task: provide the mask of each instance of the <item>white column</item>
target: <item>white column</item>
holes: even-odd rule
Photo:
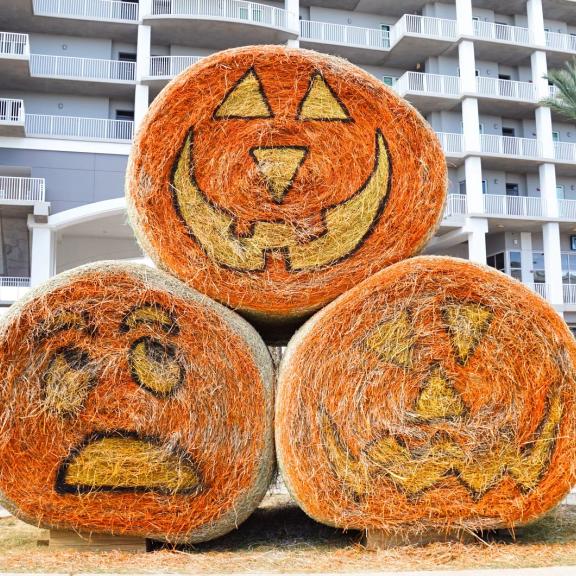
[[[139,0],[139,13],[140,19],[142,22],[143,17],[152,14],[152,0]]]
[[[468,232],[468,259],[472,262],[486,265],[486,247],[485,236],[488,231],[488,224],[486,219],[482,218],[468,218],[466,221],[466,228]]]
[[[470,40],[462,40],[458,47],[459,67],[460,73],[461,89],[464,94],[476,94],[477,90],[476,83],[477,82],[475,72],[476,68],[475,59],[474,43]]]
[[[135,92],[135,131],[139,126],[149,106],[149,86],[143,83],[145,76],[146,78],[149,74],[151,47],[151,27],[146,25],[140,24],[138,27],[136,77],[137,82]]]
[[[466,191],[468,212],[474,214],[480,214],[484,213],[484,205],[482,185],[482,167],[480,157],[474,156],[470,156],[465,159],[465,169]]]
[[[533,284],[534,280],[533,276],[532,261],[533,248],[532,247],[532,234],[529,232],[520,232],[520,246],[522,258],[521,261],[521,270],[522,282],[526,284]]]
[[[554,305],[563,305],[562,273],[561,258],[561,249],[559,223],[555,222],[549,222],[542,225],[545,268],[546,283],[548,287],[548,300]]]
[[[134,127],[136,132],[140,124],[148,109],[149,105],[149,86],[144,84],[137,84],[135,88],[135,109],[134,120],[135,124]]]
[[[35,225],[32,217],[29,218],[28,225],[31,230],[31,240],[32,244],[31,255],[31,286],[34,287],[49,279],[54,274],[55,262],[55,231],[44,225]]]
[[[540,46],[545,46],[546,44],[544,25],[544,18],[543,13],[542,0],[527,0],[527,16],[528,26],[531,38],[531,42]]]
[[[463,99],[462,104],[462,120],[465,151],[468,153],[481,151],[481,145],[479,124],[480,124],[479,118],[478,103],[476,98],[468,97]]]
[[[457,27],[459,35],[471,36],[473,35],[472,4],[472,0],[456,0],[456,5]]]
[[[543,51],[538,50],[531,54],[531,65],[532,81],[536,89],[537,94],[536,95],[539,100],[549,96],[549,91],[548,82],[546,78],[548,71],[546,53]]]
[[[288,19],[287,24],[290,29],[293,29],[299,33],[300,33],[299,26],[299,16],[300,0],[284,0],[284,8],[288,13],[287,17]],[[290,39],[286,42],[288,47],[298,48],[300,44],[298,38]]]
[[[557,186],[555,165],[550,163],[539,165],[539,184],[545,215],[553,218],[559,216],[559,210],[557,194]]]

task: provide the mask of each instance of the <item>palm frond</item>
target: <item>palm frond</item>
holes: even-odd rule
[[[549,72],[547,78],[558,89],[557,96],[542,100],[542,104],[548,106],[556,112],[572,120],[576,120],[576,58],[570,62],[567,62],[564,68],[551,70]]]

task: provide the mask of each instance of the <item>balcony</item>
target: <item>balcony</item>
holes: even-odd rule
[[[499,216],[508,216],[516,218],[544,217],[544,207],[541,197],[535,197],[513,196],[486,194],[483,196],[484,204],[484,213],[488,215]]]
[[[6,98],[0,98],[0,136],[25,136],[24,125],[24,104],[23,100]]]
[[[465,215],[467,214],[467,199],[466,195],[460,194],[449,194],[447,198],[444,216],[444,219],[447,219]]]
[[[28,205],[45,201],[45,178],[39,178],[15,177],[7,176],[0,176],[0,204]]]
[[[305,47],[318,50],[326,50],[325,45],[327,44],[331,46],[330,52],[362,64],[376,64],[382,62],[390,47],[390,33],[376,28],[367,28],[315,21],[300,20],[300,44]]]
[[[456,76],[439,75],[433,74],[414,72],[409,71],[402,75],[395,84],[394,88],[401,96],[406,98],[416,106],[423,115],[433,111],[453,108],[459,102],[461,90],[460,78]]]
[[[30,278],[26,277],[18,277],[0,276],[0,301],[5,303],[7,302],[11,303],[17,300],[25,294],[30,288]]]
[[[172,44],[197,45],[218,49],[246,44],[249,39],[253,43],[283,43],[290,39],[296,39],[299,34],[298,15],[277,7],[241,0],[152,0],[150,12],[141,14],[142,18],[154,27],[154,42]],[[186,27],[181,26],[181,18],[189,21]]]
[[[558,199],[558,206],[559,218],[567,221],[576,222],[576,200]]]
[[[462,158],[464,154],[464,145],[463,134],[459,133],[453,133],[437,132],[436,134],[447,157],[453,157]]]
[[[487,77],[476,77],[476,92],[479,97],[479,111],[489,114],[510,117],[526,116],[526,114],[532,114],[539,100],[537,96],[535,85],[533,83],[516,81]]]
[[[556,141],[558,142],[554,142],[554,156],[557,162],[562,163],[572,164],[576,162],[576,144],[569,142],[560,142]]]
[[[546,46],[548,50],[554,51],[558,51],[572,54],[576,53],[576,36],[569,34],[553,32],[548,31],[546,34]]]
[[[533,160],[538,160],[542,158],[541,149],[540,144],[537,139],[533,139],[495,135],[481,134],[481,150],[483,154],[519,158]]]
[[[475,38],[482,41],[475,45],[476,58],[480,59],[493,60],[511,65],[515,65],[529,57],[533,48],[531,36],[528,28],[500,24],[478,20],[473,21],[473,34]]]
[[[79,117],[32,114],[26,114],[25,119],[26,136],[31,137],[51,138],[126,143],[131,142],[133,137],[133,122],[129,121]]]
[[[538,294],[544,299],[548,299],[548,295],[550,291],[549,289],[549,285],[545,283],[525,283],[526,286]]]
[[[138,9],[139,5],[135,2],[127,2],[111,0],[33,0],[33,9],[34,15],[43,16],[89,20],[97,20],[110,22],[137,23],[139,19]]]
[[[147,79],[154,80],[170,80],[190,66],[195,64],[203,58],[199,56],[154,56],[150,58],[149,73]]]
[[[563,284],[563,300],[565,304],[576,304],[576,284]]]
[[[2,86],[12,86],[23,78],[27,78],[29,74],[28,66],[29,54],[29,39],[28,34],[24,34],[7,32],[0,32],[0,78],[2,78]]]

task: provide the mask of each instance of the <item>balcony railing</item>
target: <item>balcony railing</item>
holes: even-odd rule
[[[5,124],[22,124],[24,121],[24,102],[20,99],[0,98],[0,123]]]
[[[456,20],[406,14],[398,20],[392,30],[392,44],[394,44],[404,35],[418,36],[450,40],[456,39],[457,35],[457,29]]]
[[[45,202],[45,182],[44,178],[34,178],[20,177],[0,176],[0,201],[42,202]]]
[[[565,304],[576,304],[576,284],[563,284],[563,300]]]
[[[108,0],[33,0],[34,15],[97,20],[128,22],[137,22],[139,18],[138,11],[139,6],[137,2],[128,2]]]
[[[576,200],[558,199],[558,205],[559,217],[562,219],[576,222]]]
[[[300,31],[301,39],[316,41],[327,43],[378,49],[388,49],[390,46],[390,32],[372,28],[366,28],[315,21],[300,20]]]
[[[486,194],[483,196],[484,204],[484,211],[486,214],[511,216],[538,217],[543,216],[544,213],[542,199],[538,197],[513,196]]]
[[[0,276],[0,287],[30,287],[30,277],[20,277]]]
[[[25,121],[26,136],[97,141],[130,142],[133,136],[133,122],[131,121],[90,118],[33,114],[26,114]]]
[[[576,162],[576,144],[568,142],[554,142],[554,155],[555,159],[560,161],[567,162]]]
[[[536,89],[533,83],[507,80],[503,80],[495,78],[483,77],[477,77],[477,93],[482,96],[510,99],[517,101],[536,102],[537,100]]]
[[[397,92],[402,95],[409,93],[415,93],[432,94],[440,96],[459,96],[460,92],[460,78],[455,76],[440,75],[415,72],[410,71],[403,74],[396,83],[394,87]]]
[[[184,16],[244,22],[284,29],[297,27],[298,16],[290,13],[283,9],[270,6],[242,0],[152,0],[152,15],[165,15]]]
[[[541,296],[545,299],[547,299],[548,298],[549,288],[548,284],[544,283],[526,283],[524,284]]]
[[[481,134],[481,149],[483,153],[492,154],[531,158],[540,158],[541,156],[539,143],[537,139],[530,139],[524,138]]]
[[[150,64],[149,75],[151,78],[166,79],[172,78],[190,66],[200,61],[202,57],[198,56],[155,56],[150,58]]]
[[[529,30],[528,28],[507,25],[477,20],[474,23],[474,36],[482,39],[515,44],[529,45],[531,41]]]
[[[447,198],[444,216],[444,218],[448,218],[459,215],[463,215],[467,213],[467,199],[466,195],[460,194],[449,194]]]
[[[463,134],[459,133],[452,133],[438,132],[436,134],[440,141],[442,147],[444,151],[447,155],[454,154],[462,154],[464,151],[464,147]]]
[[[0,32],[0,57],[28,56],[29,52],[29,39],[28,34],[5,32]]]
[[[32,76],[58,78],[90,80],[98,80],[118,82],[133,82],[135,78],[135,62],[112,60],[33,54],[30,57],[30,71]]]
[[[546,32],[546,46],[550,49],[562,51],[567,52],[576,52],[576,36],[569,34],[560,33],[552,32]]]

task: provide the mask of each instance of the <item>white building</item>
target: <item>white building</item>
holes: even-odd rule
[[[101,258],[138,258],[142,256],[125,221],[123,178],[132,135],[150,103],[170,78],[196,60],[220,49],[247,44],[274,43],[310,48],[346,57],[396,89],[419,109],[438,133],[447,154],[450,171],[450,195],[443,224],[426,251],[453,255],[488,263],[526,283],[549,300],[576,327],[576,126],[538,103],[552,92],[545,77],[550,67],[560,67],[576,53],[576,3],[572,0],[460,0],[440,2],[417,0],[296,0],[249,2],[242,0],[143,0],[139,1],[79,0],[0,0],[0,305],[7,305],[29,287],[63,270]]]

